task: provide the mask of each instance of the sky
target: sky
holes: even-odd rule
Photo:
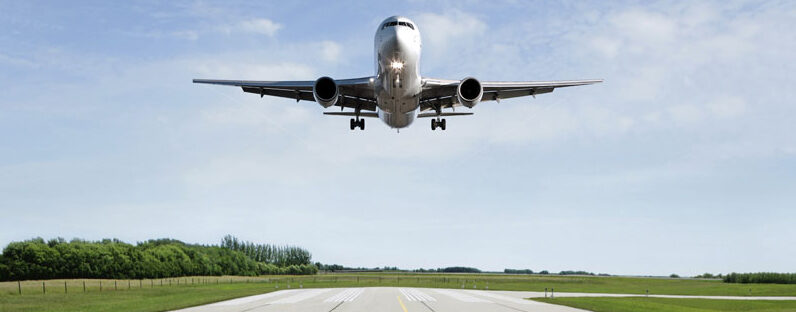
[[[132,243],[165,236],[191,243],[215,244],[228,233],[253,242],[300,245],[312,251],[314,261],[366,267],[432,268],[463,265],[483,269],[581,270],[614,274],[657,275],[796,270],[796,78],[796,1],[411,1],[407,2],[201,1],[0,1],[0,187],[0,245],[35,237],[97,240],[114,237]],[[471,75],[483,81],[606,79],[602,84],[561,89],[541,96],[482,103],[472,109],[473,116],[448,118],[446,131],[431,131],[425,119],[398,133],[372,118],[365,131],[349,131],[348,118],[322,115],[324,109],[315,103],[244,94],[239,88],[191,84],[191,79],[315,80],[319,77],[349,78],[373,75],[373,37],[381,20],[392,15],[406,15],[416,23],[423,39],[422,76],[457,80]]]

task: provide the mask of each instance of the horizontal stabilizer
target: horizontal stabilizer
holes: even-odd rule
[[[439,117],[454,116],[458,116],[473,115],[473,113],[471,112],[444,112],[440,114],[434,113],[422,113],[418,114],[417,118],[428,118]]]
[[[353,112],[324,112],[324,115],[349,116],[354,117],[358,116],[357,115],[357,114]],[[360,114],[359,112],[359,117],[368,118],[378,118],[378,114],[374,112],[361,112]]]

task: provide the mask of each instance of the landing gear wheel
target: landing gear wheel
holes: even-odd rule
[[[364,130],[365,128],[365,119],[360,119],[357,123],[360,129],[360,130]]]
[[[434,119],[432,119],[431,122],[431,127],[432,131],[435,131],[437,127],[437,121]]]
[[[446,130],[446,121],[445,119],[441,119],[440,127],[443,131]]]
[[[350,119],[350,130],[354,130],[357,126],[357,123],[354,118]]]

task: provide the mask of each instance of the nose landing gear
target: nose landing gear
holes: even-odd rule
[[[436,118],[438,119],[432,119],[431,122],[431,129],[434,130],[439,127],[442,131],[446,130],[446,121],[443,117],[443,119]]]
[[[356,119],[352,118],[351,120],[350,118],[350,130],[353,130],[357,128],[360,128],[360,130],[364,130],[365,128],[365,119]]]

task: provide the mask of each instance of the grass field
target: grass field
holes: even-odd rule
[[[61,280],[10,282],[0,282],[0,311],[159,311],[191,306],[243,296],[257,294],[285,288],[354,287],[392,286],[508,290],[542,291],[546,288],[555,288],[555,292],[581,292],[643,294],[648,289],[651,294],[757,296],[796,296],[796,285],[752,284],[729,284],[716,280],[582,276],[527,275],[363,273],[325,274],[310,276],[213,277],[191,277],[175,279],[137,280]],[[23,295],[18,295],[20,287]]]
[[[598,312],[624,312],[629,311],[668,312],[672,311],[691,312],[726,311],[756,311],[760,312],[767,311],[796,311],[796,301],[736,300],[692,299],[666,298],[625,297],[613,298],[595,298],[582,297],[576,298],[533,299],[537,301],[568,306]]]

